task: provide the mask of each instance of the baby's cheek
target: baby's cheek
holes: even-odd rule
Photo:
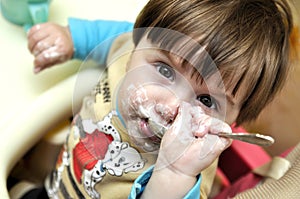
[[[141,88],[137,88],[132,85],[128,88],[129,98],[130,102],[135,106],[141,105],[144,102],[148,100],[148,95],[145,89]]]

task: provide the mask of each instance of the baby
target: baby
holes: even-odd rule
[[[262,109],[266,106],[281,87],[286,77],[289,53],[289,36],[292,26],[291,17],[286,2],[256,0],[250,1],[226,1],[155,0],[148,3],[137,18],[133,32],[121,35],[111,42],[106,62],[107,68],[92,94],[85,98],[80,112],[74,117],[70,134],[59,158],[56,170],[46,180],[46,189],[50,197],[75,198],[123,198],[129,196],[129,198],[193,198],[207,198],[213,179],[219,154],[229,146],[232,141],[218,136],[218,132],[231,132],[230,125],[234,123],[238,125],[256,118]],[[42,56],[47,47],[38,51],[37,39],[39,34],[48,24],[44,24],[29,31],[29,49],[37,56]],[[150,120],[169,128],[162,137],[149,123]],[[39,62],[36,73],[50,65],[42,66]],[[70,30],[63,28],[64,33]],[[97,49],[103,50],[100,45]],[[76,50],[81,50],[77,45]]]

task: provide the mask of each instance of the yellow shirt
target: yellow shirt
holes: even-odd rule
[[[123,199],[128,197],[134,180],[144,171],[154,164],[156,159],[156,155],[144,153],[132,145],[128,136],[126,130],[118,119],[113,100],[114,92],[125,72],[126,64],[134,47],[131,38],[131,34],[126,33],[117,38],[111,47],[107,63],[108,69],[95,88],[91,95],[85,97],[80,111],[74,118],[66,144],[58,159],[56,170],[47,179],[45,184],[49,195],[54,198],[104,198]],[[206,198],[211,188],[215,173],[217,162],[216,162],[202,173],[201,198]]]

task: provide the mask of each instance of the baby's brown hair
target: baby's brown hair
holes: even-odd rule
[[[242,92],[247,94],[244,98],[240,112],[235,123],[238,125],[246,121],[254,120],[265,106],[269,103],[283,86],[289,70],[289,64],[290,46],[289,37],[293,26],[292,15],[288,3],[284,0],[150,0],[138,16],[134,28],[155,27],[174,30],[191,37],[203,46],[213,60],[222,76],[225,87],[230,90],[232,95],[236,95],[240,88],[246,88]],[[153,42],[163,45],[163,42],[159,41],[158,36],[150,33],[146,35]],[[134,42],[136,46],[143,34],[134,34]],[[247,86],[240,87],[242,84]]]

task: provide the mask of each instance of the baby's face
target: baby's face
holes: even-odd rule
[[[206,114],[224,121],[230,125],[237,119],[241,104],[242,96],[238,95],[234,97],[228,92],[222,86],[218,81],[220,77],[219,73],[214,73],[210,78],[203,81],[199,80],[198,75],[192,75],[194,72],[192,65],[182,65],[179,56],[160,49],[153,45],[146,39],[142,39],[132,54],[127,66],[127,72],[119,88],[117,96],[117,100],[118,108],[126,127],[136,143],[145,146],[146,150],[153,151],[158,149],[160,141],[149,128],[148,121],[148,117],[166,126],[171,126],[177,115],[180,102],[184,102],[200,108]]]

